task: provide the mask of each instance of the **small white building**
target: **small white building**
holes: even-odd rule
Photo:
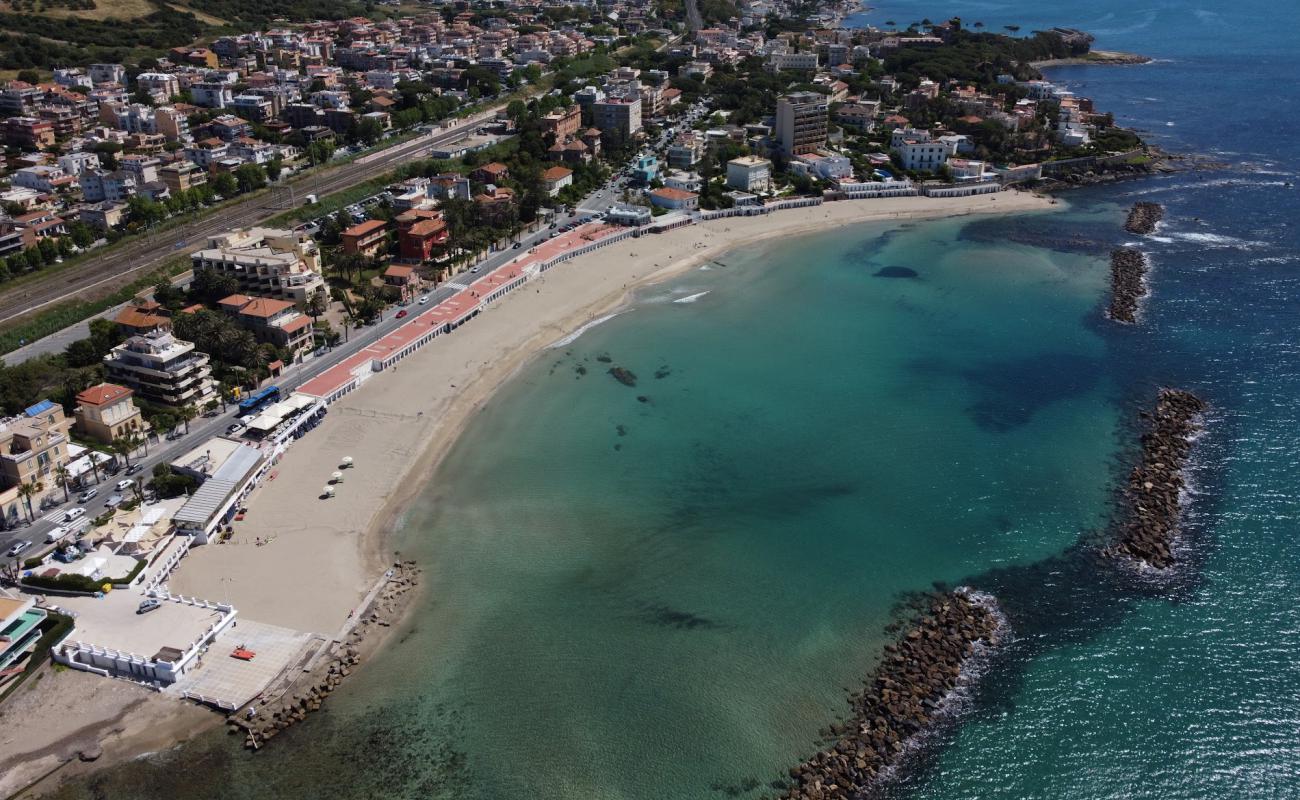
[[[771,190],[771,175],[772,163],[767,159],[751,156],[743,156],[727,161],[727,185],[731,188],[750,193],[766,192]]]
[[[936,171],[948,161],[949,151],[947,144],[929,141],[918,141],[908,140],[893,149],[898,154],[904,169],[910,171]]]

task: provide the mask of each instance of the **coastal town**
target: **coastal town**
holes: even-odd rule
[[[787,2],[651,4],[622,1],[595,5],[428,3],[375,18],[299,19],[169,47],[129,63],[28,64],[0,88],[6,158],[0,201],[0,303],[8,338],[0,376],[0,705],[33,707],[61,681],[89,706],[104,683],[214,710],[255,749],[316,708],[399,618],[419,572],[384,543],[405,501],[486,397],[535,351],[621,303],[632,286],[682,270],[734,243],[868,220],[1049,209],[1041,190],[1148,170],[1159,157],[1089,99],[1044,79],[1034,63],[1087,56],[1093,37],[1077,29],[992,33],[971,19],[877,27],[839,27],[852,8],[826,5],[815,15]],[[121,710],[109,702],[100,718],[42,730],[4,716],[1,794],[18,791],[71,762],[98,760],[106,744],[94,726]]]

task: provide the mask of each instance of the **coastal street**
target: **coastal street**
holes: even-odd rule
[[[217,212],[157,234],[147,234],[127,245],[89,258],[77,266],[68,277],[22,286],[0,294],[0,323],[8,323],[59,302],[77,296],[102,295],[131,281],[166,258],[179,254],[187,247],[199,247],[206,237],[235,228],[252,226],[284,212],[284,208],[275,206],[276,191],[235,202]],[[440,128],[407,142],[384,149],[344,165],[305,176],[293,182],[294,189],[301,196],[311,193],[324,196],[346,189],[404,162],[422,158],[435,148],[455,142],[465,137],[505,105],[498,104],[445,128]]]
[[[365,348],[403,324],[397,315],[401,307],[387,309],[376,324],[346,329],[347,340],[318,356],[309,356],[303,363],[289,366],[275,384],[287,393]],[[6,562],[14,560],[4,554],[18,542],[30,543],[16,559],[20,561],[31,557],[44,548],[47,534],[58,525],[66,511],[75,507],[85,508],[87,516],[94,517],[104,512],[114,485],[125,476],[120,473],[114,475],[102,474],[97,495],[87,504],[77,503],[77,493],[70,493],[70,501],[37,512],[35,522],[0,534],[0,557]],[[215,417],[199,417],[190,423],[189,433],[171,441],[154,437],[140,458],[132,457],[132,464],[139,464],[144,468],[134,477],[142,483],[150,481],[154,465],[168,462],[194,447],[195,443],[224,432],[239,413],[233,407]],[[519,239],[519,246],[494,252],[470,270],[456,277],[463,281],[475,280],[493,273],[533,247],[554,235],[554,231],[544,228]],[[430,308],[463,290],[454,279],[428,292],[427,304]],[[554,221],[557,229],[576,219],[573,215],[563,215]]]

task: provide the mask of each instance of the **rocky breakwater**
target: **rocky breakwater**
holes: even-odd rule
[[[1149,429],[1142,435],[1140,460],[1131,472],[1124,494],[1124,510],[1115,541],[1103,551],[1110,556],[1130,559],[1160,570],[1170,568],[1175,562],[1173,551],[1181,510],[1180,495],[1185,483],[1183,472],[1189,458],[1193,437],[1201,427],[1201,416],[1207,405],[1191,392],[1175,389],[1162,389],[1153,412],[1142,415],[1149,420]]]
[[[1111,252],[1111,300],[1108,310],[1108,316],[1115,321],[1131,324],[1135,322],[1140,300],[1147,295],[1147,262],[1144,253],[1132,248],[1118,248]]]
[[[1130,233],[1144,235],[1152,233],[1163,217],[1164,209],[1160,204],[1152,202],[1137,202],[1131,209],[1124,224],[1124,229]]]
[[[307,715],[320,710],[327,697],[352,675],[364,657],[376,644],[376,630],[390,627],[408,605],[418,584],[419,569],[412,560],[393,563],[382,587],[367,608],[363,609],[341,640],[331,642],[324,653],[299,677],[291,679],[276,691],[269,691],[251,705],[232,714],[227,720],[231,734],[244,733],[246,748],[257,750],[284,730],[306,719]]]
[[[875,673],[864,682],[865,689],[849,697],[852,712],[847,722],[837,723],[824,732],[834,743],[788,771],[793,784],[781,797],[791,800],[850,800],[878,788],[905,754],[907,744],[934,723],[964,679],[964,670],[982,645],[995,645],[1006,632],[992,599],[959,590],[933,595],[896,643],[889,644]]]

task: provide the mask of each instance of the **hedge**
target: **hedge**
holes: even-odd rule
[[[61,614],[50,612],[42,624],[43,632],[37,641],[21,676],[10,685],[0,696],[1,703],[22,685],[32,673],[44,663],[49,651],[64,639],[74,628],[74,618]]]
[[[137,561],[136,565],[125,578],[107,578],[93,579],[87,576],[75,574],[62,574],[54,577],[34,576],[24,578],[22,582],[24,586],[65,591],[77,591],[91,593],[102,591],[103,584],[117,585],[130,584],[145,567],[145,561]]]

